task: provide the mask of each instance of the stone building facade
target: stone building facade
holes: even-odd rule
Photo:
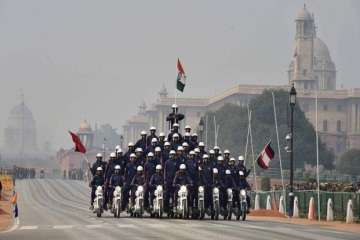
[[[288,90],[293,83],[298,93],[298,102],[311,123],[315,126],[315,118],[316,108],[315,104],[316,94],[318,98],[318,131],[323,142],[338,156],[347,149],[354,148],[360,149],[360,89],[336,89],[336,67],[331,58],[329,50],[325,43],[317,37],[314,16],[304,7],[299,10],[295,20],[296,31],[294,52],[288,70],[288,84],[280,86],[272,85],[237,85],[217,95],[206,98],[178,98],[176,101],[181,111],[186,117],[182,124],[196,127],[202,115],[207,111],[217,109],[228,103],[246,106],[250,100],[260,94],[266,89],[284,89]],[[139,136],[141,130],[147,129],[151,126],[156,126],[159,132],[168,132],[169,128],[165,119],[171,110],[171,106],[175,99],[168,96],[166,89],[163,86],[156,101],[148,109],[144,103],[140,105],[138,114],[130,118],[123,127],[124,138],[125,142],[135,141]]]

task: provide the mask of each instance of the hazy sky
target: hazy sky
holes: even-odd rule
[[[188,85],[183,96],[209,96],[240,83],[275,84],[287,84],[286,71],[292,55],[295,26],[294,21],[297,12],[303,5],[304,1],[274,0],[236,0],[232,1],[186,0],[177,1],[163,0],[140,1],[70,0],[53,1],[45,0],[0,0],[0,108],[2,113],[0,120],[0,145],[10,109],[20,101],[20,88],[24,91],[27,104],[32,110],[37,123],[40,147],[45,140],[50,140],[55,148],[72,146],[66,130],[76,130],[81,120],[86,119],[91,122],[108,123],[120,129],[125,120],[138,111],[137,107],[143,99],[149,102],[154,102],[163,83],[173,95],[175,85],[177,56],[181,58],[188,76]],[[338,71],[337,82],[347,87],[359,87],[360,29],[360,0],[315,0],[306,2],[308,9],[315,14],[318,36],[327,44]]]

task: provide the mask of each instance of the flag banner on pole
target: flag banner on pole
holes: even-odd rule
[[[270,143],[266,144],[264,148],[259,155],[257,159],[257,162],[260,167],[264,169],[268,169],[270,164],[270,161],[274,158],[275,154],[275,153],[271,147],[270,144],[272,142],[268,142]]]
[[[86,149],[84,145],[82,143],[80,139],[76,134],[71,132],[70,130],[69,132],[75,145],[75,151],[77,152],[86,153]]]
[[[181,63],[179,59],[178,58],[177,65],[178,72],[177,81],[177,90],[178,90],[182,92],[183,92],[185,87],[186,81],[186,76],[183,68]]]

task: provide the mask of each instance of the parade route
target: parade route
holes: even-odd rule
[[[89,189],[85,182],[69,180],[35,179],[33,180],[19,180],[16,187],[19,194],[19,208],[20,224],[11,230],[0,234],[0,239],[26,239],[30,240],[41,239],[305,239],[358,239],[359,233],[323,228],[316,224],[312,225],[294,224],[269,219],[263,220],[257,217],[250,217],[248,221],[243,222],[239,221],[184,220],[170,219],[153,219],[145,217],[141,219],[131,218],[123,214],[120,219],[115,219],[109,214],[105,214],[102,218],[98,218],[89,211]]]

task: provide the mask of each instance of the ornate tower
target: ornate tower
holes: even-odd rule
[[[80,127],[77,133],[81,141],[87,149],[89,149],[93,147],[94,136],[94,132],[93,132],[89,123],[85,120],[80,123]]]

